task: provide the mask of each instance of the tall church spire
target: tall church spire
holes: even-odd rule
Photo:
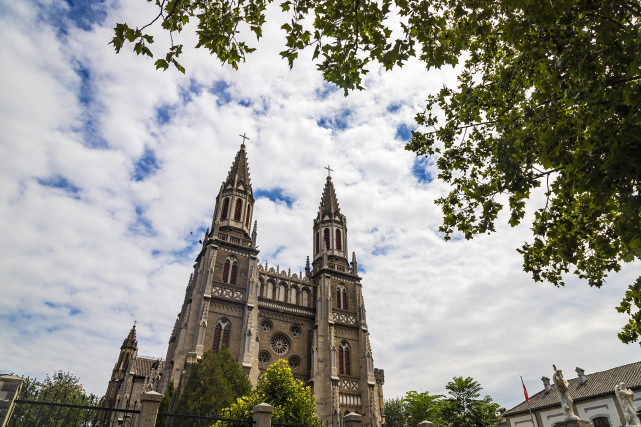
[[[243,143],[237,153],[226,180],[225,184],[230,184],[236,186],[241,183],[247,190],[251,194],[252,191],[247,159],[246,155],[245,144]]]
[[[326,182],[321,199],[320,207],[319,209],[321,214],[340,214],[340,210],[334,187],[330,176],[328,176]]]
[[[338,262],[347,266],[347,229],[345,216],[341,214],[339,205],[333,183],[331,178],[328,174],[324,187],[317,217],[314,221],[313,232],[313,241],[314,251],[313,262],[315,270],[325,264],[327,260],[333,263]]]
[[[236,155],[226,179],[222,184],[218,195],[212,222],[212,236],[219,237],[220,230],[236,239],[240,238],[247,240],[252,247],[256,245],[251,236],[251,223],[254,201],[245,144],[243,143]]]
[[[121,347],[121,349],[129,348],[133,349],[137,349],[136,329],[136,325],[134,322],[134,324],[128,335],[124,341]]]

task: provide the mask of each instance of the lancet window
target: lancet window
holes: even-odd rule
[[[238,264],[237,260],[231,258],[227,258],[225,262],[223,269],[223,273],[222,278],[223,282],[233,284],[237,284]]]
[[[222,318],[217,323],[214,332],[214,337],[212,349],[216,353],[222,345],[229,347],[229,338],[231,326],[228,319]]]
[[[328,228],[325,228],[324,231],[324,239],[325,249],[328,250],[329,250],[330,246],[330,232]]]
[[[239,221],[241,220],[242,206],[242,201],[241,199],[237,199],[236,202],[234,216],[234,221]]]
[[[297,289],[296,287],[292,287],[290,290],[290,296],[289,300],[290,304],[297,304],[297,298],[298,294]]]
[[[336,289],[336,294],[337,308],[346,310],[348,308],[347,299],[347,292],[345,287],[343,284],[339,284]]]
[[[228,197],[227,197],[223,199],[223,203],[221,216],[220,219],[223,220],[227,219],[229,208],[229,202],[230,202]]]
[[[306,307],[310,306],[309,305],[309,293],[307,290],[303,290],[302,293],[302,305]]]
[[[343,341],[339,347],[339,374],[349,375],[351,374],[350,361],[350,348],[347,342]]]
[[[249,227],[251,214],[251,205],[248,204],[247,209],[246,217],[245,222],[245,226],[248,227]]]
[[[315,253],[318,253],[320,251],[319,242],[319,232],[316,232],[315,235]]]
[[[341,231],[337,229],[335,233],[336,234],[335,238],[336,236],[335,246],[337,250],[342,250],[342,246]]]

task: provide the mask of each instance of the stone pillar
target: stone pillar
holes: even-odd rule
[[[163,395],[154,391],[144,392],[141,395],[141,402],[140,413],[137,419],[136,427],[154,427],[155,425],[159,406]]]
[[[253,409],[253,419],[255,427],[271,427],[271,417],[273,410],[272,406],[266,403],[262,403],[257,405]]]
[[[18,396],[22,385],[23,379],[19,377],[11,375],[12,376],[4,376],[0,377],[0,423],[2,427],[5,427],[8,423],[11,417],[14,406],[14,402]]]
[[[343,421],[343,427],[361,427],[362,423],[362,416],[356,413],[352,412],[344,416]]]
[[[419,427],[434,427],[436,426],[435,423],[427,421],[422,421],[416,426]]]

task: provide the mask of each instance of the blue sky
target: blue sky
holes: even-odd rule
[[[1,1],[0,23],[2,27],[0,113],[0,283],[4,284],[0,310],[0,371],[41,377],[60,369],[74,372],[91,392],[103,394],[120,345],[135,319],[138,323],[140,353],[162,357],[203,233],[210,226],[215,197],[245,133],[254,194],[261,262],[300,271],[312,249],[312,221],[317,211],[326,174],[324,167],[330,165],[342,212],[347,216],[350,250],[355,251],[360,267],[376,366],[386,370],[385,396],[396,397],[410,390],[441,393],[452,376],[473,376],[497,402],[508,407],[521,401],[520,375],[532,394],[541,388],[540,376],[549,375],[552,363],[571,373],[580,365],[587,373],[638,360],[638,347],[622,345],[615,337],[626,318],[613,310],[626,288],[641,272],[639,264],[627,266],[600,290],[572,278],[563,290],[535,283],[521,271],[522,260],[514,250],[529,238],[527,223],[515,228],[500,225],[496,234],[444,242],[438,230],[440,212],[434,201],[448,192],[437,176],[434,159],[418,158],[403,148],[416,128],[412,118],[423,109],[426,95],[455,80],[455,70],[427,71],[415,61],[390,74],[374,68],[365,81],[366,90],[346,96],[323,81],[306,53],[291,71],[277,53],[284,36],[277,21],[266,27],[258,51],[236,72],[205,53],[187,50],[182,61],[188,73],[154,71],[152,62],[126,52],[116,56],[108,44],[114,22],[152,15],[146,1]],[[188,31],[182,37],[186,47],[196,44]],[[535,193],[528,216],[544,195]]]

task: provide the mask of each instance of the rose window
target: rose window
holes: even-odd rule
[[[287,337],[281,334],[277,334],[272,337],[270,343],[270,347],[273,352],[278,355],[283,355],[288,351],[289,347],[289,341]]]
[[[295,338],[299,337],[301,332],[300,328],[297,326],[292,326],[291,331],[290,329],[290,334]]]
[[[300,365],[300,360],[298,357],[294,356],[288,360],[289,367],[292,369],[295,369],[299,367]]]
[[[269,362],[270,358],[269,353],[265,351],[261,351],[259,354],[259,355],[258,359],[261,364],[266,364]]]
[[[268,332],[271,330],[272,326],[271,322],[270,322],[267,320],[266,320],[261,323],[261,328],[263,332]]]

